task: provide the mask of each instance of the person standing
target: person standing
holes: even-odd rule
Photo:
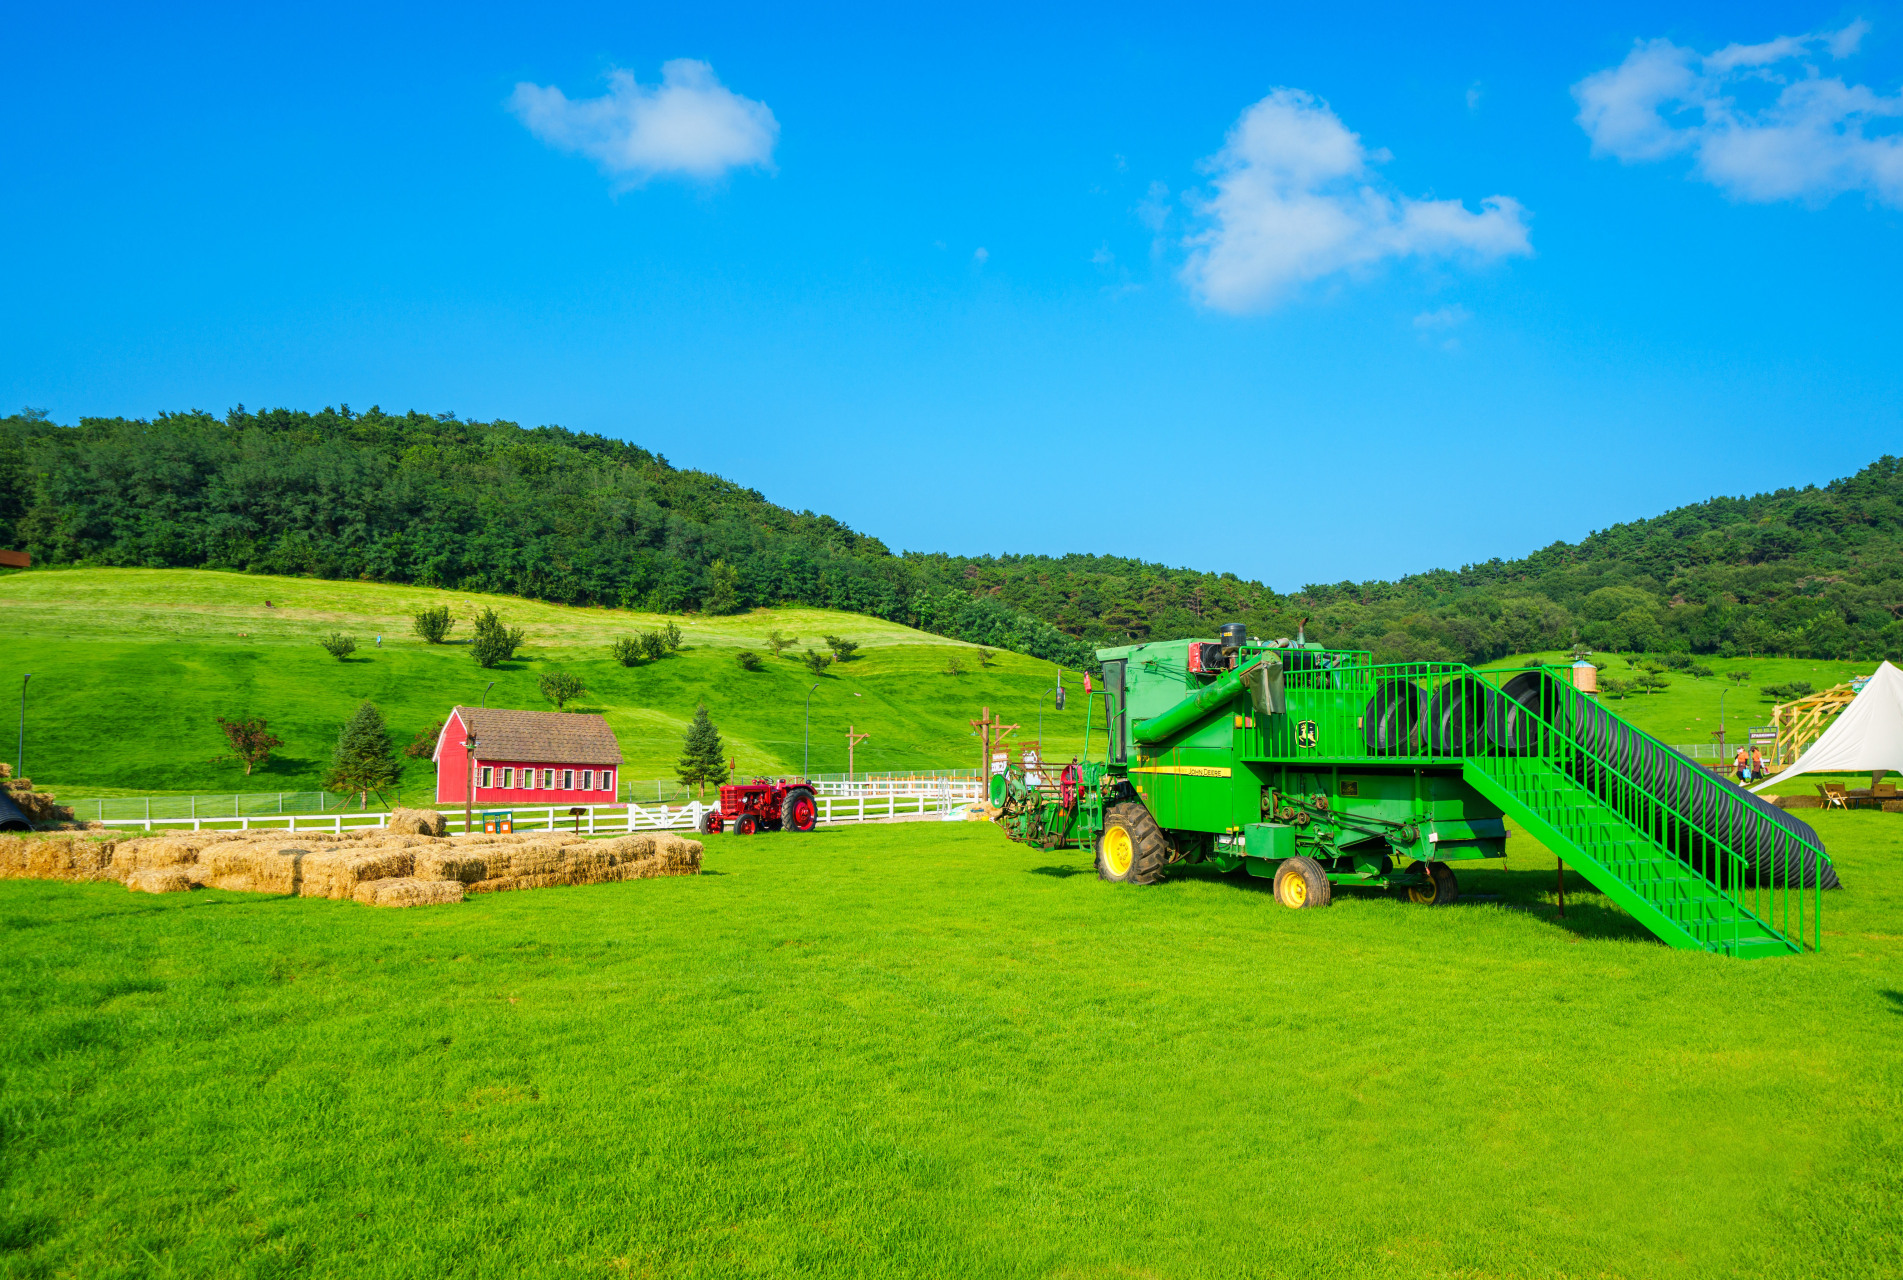
[[[1765,775],[1765,764],[1760,749],[1754,744],[1751,749],[1749,762],[1751,775],[1755,779],[1761,781]]]
[[[1741,745],[1738,749],[1733,761],[1734,772],[1740,785],[1747,785],[1750,779],[1751,771],[1750,756],[1745,746]]]

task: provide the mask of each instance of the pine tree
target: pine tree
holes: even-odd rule
[[[395,784],[400,771],[383,717],[373,702],[365,701],[340,732],[325,785],[328,789],[342,793],[358,792],[364,804],[370,792],[382,792]]]
[[[725,748],[704,704],[700,704],[685,734],[683,751],[676,767],[677,776],[685,787],[698,786],[704,799],[707,784],[718,785],[726,780],[729,772],[725,758]]]

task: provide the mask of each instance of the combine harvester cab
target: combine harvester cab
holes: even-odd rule
[[[999,822],[1013,839],[1046,847],[1093,847],[1102,879],[1139,884],[1155,883],[1171,864],[1204,864],[1273,879],[1277,902],[1294,909],[1326,905],[1341,886],[1383,890],[1419,903],[1441,905],[1457,899],[1456,861],[1503,856],[1508,815],[1670,946],[1744,956],[1785,954],[1820,945],[1821,891],[1839,883],[1814,830],[1638,730],[1573,686],[1565,667],[1483,672],[1457,663],[1374,664],[1366,652],[1328,650],[1300,639],[1261,643],[1230,623],[1215,642],[1178,640],[1099,650],[1109,735],[1103,759],[1069,767],[1055,785],[1014,768],[990,784]]]

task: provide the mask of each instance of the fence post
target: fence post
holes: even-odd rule
[[[149,796],[145,800],[145,830],[151,830],[151,801]]]

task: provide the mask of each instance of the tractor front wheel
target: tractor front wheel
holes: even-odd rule
[[[1161,832],[1148,810],[1140,804],[1126,802],[1112,806],[1106,813],[1104,830],[1096,841],[1096,866],[1099,877],[1107,881],[1145,885],[1161,881],[1167,858],[1167,848]]]
[[[723,830],[723,819],[721,813],[718,809],[711,809],[702,813],[697,824],[697,830],[701,835],[718,834]]]
[[[1282,906],[1294,909],[1329,906],[1332,896],[1331,883],[1318,861],[1306,856],[1299,856],[1282,861],[1273,878],[1274,897]]]
[[[758,828],[758,822],[753,814],[742,814],[734,821],[734,830],[737,835],[747,835],[754,834]]]
[[[782,803],[781,824],[783,830],[791,832],[810,832],[815,828],[817,819],[817,806],[811,791],[800,789],[789,792]]]
[[[1427,885],[1409,886],[1404,891],[1408,901],[1421,905],[1449,905],[1458,899],[1458,887],[1455,873],[1451,867],[1441,862],[1421,863],[1421,869],[1428,878]]]

